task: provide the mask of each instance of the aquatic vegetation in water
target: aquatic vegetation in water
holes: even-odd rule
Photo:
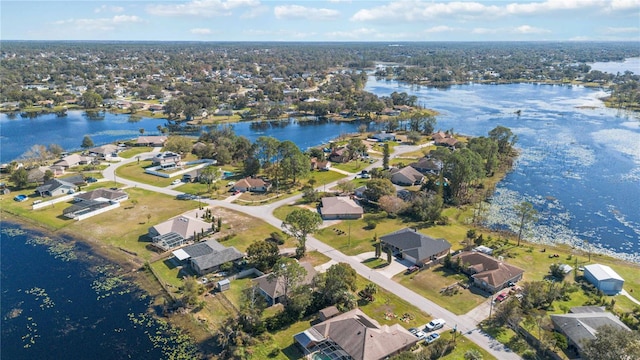
[[[30,321],[30,323],[26,325],[28,332],[23,336],[21,338],[24,344],[23,347],[25,348],[29,348],[35,344],[37,338],[41,337],[39,336],[41,335],[37,334],[38,330],[37,328],[37,324],[33,319],[32,317],[28,317],[30,318],[26,319]]]
[[[117,268],[112,265],[103,265],[95,268],[98,278],[92,282],[91,286],[98,296],[97,300],[103,299],[116,294],[123,295],[131,292],[133,284],[122,276],[116,274]]]
[[[198,350],[191,337],[184,333],[180,330],[172,326],[164,320],[156,318],[149,314],[136,314],[128,313],[129,320],[133,323],[134,327],[141,327],[146,329],[145,333],[156,348],[160,348],[163,353],[165,359],[199,359]]]
[[[30,294],[35,296],[35,300],[37,301],[42,300],[42,303],[39,305],[42,310],[52,308],[56,305],[55,304],[49,296],[45,290],[45,289],[37,287],[34,287],[30,289],[25,291],[25,293]]]
[[[27,233],[22,229],[18,228],[2,228],[4,229],[0,230],[1,233],[7,236],[14,237],[24,235]]]
[[[26,243],[34,246],[38,245],[42,245],[47,247],[47,251],[56,258],[64,261],[68,261],[77,260],[77,256],[74,251],[74,244],[66,242],[58,241],[45,236],[37,236],[27,240]]]

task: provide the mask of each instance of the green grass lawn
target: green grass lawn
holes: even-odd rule
[[[118,154],[119,157],[126,158],[128,159],[140,154],[148,152],[150,152],[154,149],[151,147],[134,147],[123,151]]]
[[[329,257],[317,251],[309,251],[307,252],[306,252],[304,257],[299,261],[303,262],[307,262],[314,266],[314,267],[325,263],[331,260],[330,259]]]
[[[17,202],[13,200],[14,197],[21,194],[28,195],[33,195],[34,189],[26,189],[28,190],[14,191],[7,195],[0,196],[0,207],[3,212],[7,212],[16,216],[41,224],[49,229],[56,230],[66,227],[75,223],[76,221],[62,216],[63,210],[72,205],[71,201],[62,202],[47,206],[37,210],[32,210],[33,201],[44,199],[40,197],[31,197],[27,200],[22,202]],[[43,200],[50,200],[49,197]]]
[[[351,173],[357,173],[369,165],[369,162],[363,161],[361,160],[357,161],[353,160],[346,163],[332,163],[332,167]]]
[[[378,258],[370,258],[362,262],[363,264],[372,269],[377,269],[382,268],[388,266],[386,255],[385,255]]]
[[[277,218],[283,221],[290,212],[300,207],[293,205],[284,205],[274,210],[273,215]]]
[[[496,358],[470,340],[458,333],[455,338],[455,347],[453,351],[440,359],[449,360],[455,360],[464,359],[464,356],[467,351],[474,349],[478,351],[482,354],[482,359],[487,360],[496,359]],[[446,331],[441,333],[441,338],[437,341],[452,341],[454,336],[450,331]]]
[[[150,264],[156,274],[165,284],[169,284],[172,286],[168,287],[176,292],[182,285],[182,280],[184,276],[184,272],[181,272],[179,268],[168,258],[167,259],[159,260],[154,262]]]
[[[223,227],[222,236],[228,235],[232,235],[231,239],[224,240],[220,239],[221,244],[225,246],[235,246],[239,251],[244,252],[250,244],[258,240],[263,240],[268,237],[272,232],[276,231],[281,232],[281,230],[261,220],[227,209],[219,208],[215,208],[211,210],[215,218],[222,217],[223,221]],[[295,239],[284,236],[286,240],[282,247],[295,247]]]
[[[312,171],[309,175],[305,180],[308,184],[312,178],[314,183],[313,187],[318,187],[324,184],[330,183],[341,179],[346,177],[346,175],[339,173],[335,171]]]
[[[140,161],[140,163],[134,162],[120,166],[116,171],[117,176],[147,184],[160,187],[165,187],[170,185],[175,178],[165,178],[145,173],[144,168],[151,166],[152,163],[149,159],[144,161]]]
[[[129,195],[130,199],[122,203],[121,207],[79,222],[74,222],[64,230],[75,233],[90,239],[98,239],[104,243],[117,248],[122,248],[135,253],[142,259],[148,259],[157,253],[148,249],[149,241],[146,236],[149,227],[162,222],[170,218],[197,207],[197,203],[190,201],[180,201],[165,195],[137,188],[129,188],[125,190]]]
[[[444,270],[440,265],[436,267],[416,273],[406,275],[403,273],[395,276],[394,280],[418,293],[428,299],[456,314],[464,314],[471,310],[483,302],[488,300],[484,296],[474,293],[468,289],[458,288],[459,292],[455,295],[449,296],[440,293],[440,290],[457,282],[466,282],[467,278],[465,275],[452,273]]]

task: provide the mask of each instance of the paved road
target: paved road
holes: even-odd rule
[[[443,318],[451,329],[455,327],[472,341],[500,360],[516,360],[521,358],[489,335],[480,331],[477,327],[477,313],[459,316],[454,314],[402,285],[362,264],[355,258],[347,255],[309,235],[306,245],[309,250],[317,250],[336,262],[348,263],[360,275],[375,283],[382,288],[395,294],[435,318]],[[211,206],[232,209],[260,219],[276,227],[281,229],[282,221],[273,216],[273,211],[279,207],[292,203],[299,199],[303,195],[296,195],[269,204],[258,206],[244,206],[219,200],[203,199],[202,201]],[[125,179],[117,178],[118,182],[173,196],[182,193],[169,188],[162,188]],[[133,158],[109,166],[102,174],[106,179],[114,179],[115,168],[138,160]],[[427,145],[413,146],[402,145],[395,148],[395,154],[411,152]],[[381,166],[381,161],[369,165],[366,169],[370,169],[377,166]],[[330,189],[338,183],[336,181],[326,185]],[[324,185],[317,188],[320,192],[325,185]]]

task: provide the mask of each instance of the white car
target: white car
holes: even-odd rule
[[[171,185],[177,185],[181,183],[182,181],[179,179],[175,179],[177,180],[172,181]]]
[[[435,319],[433,320],[425,326],[425,330],[428,331],[428,332],[437,330],[442,328],[445,324],[445,320],[441,319]]]
[[[421,340],[426,338],[427,334],[422,331],[417,331],[414,335],[419,339]]]

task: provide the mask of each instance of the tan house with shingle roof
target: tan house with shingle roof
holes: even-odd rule
[[[164,250],[168,250],[184,244],[188,241],[193,239],[195,234],[208,233],[212,230],[212,224],[198,219],[183,215],[181,215],[149,228],[148,235],[152,240],[153,244]]]
[[[364,212],[363,208],[352,199],[349,197],[343,196],[345,197],[328,197],[322,198],[319,212],[324,220],[337,219],[356,219],[361,218]]]
[[[514,283],[522,279],[524,270],[482,253],[478,252],[464,252],[452,257],[452,262],[457,263],[459,257],[462,270],[471,276],[475,285],[484,290],[494,293],[508,286],[509,283]]]
[[[259,178],[247,177],[236,182],[232,188],[233,191],[248,192],[246,191],[253,192],[267,192],[271,188],[271,184]]]
[[[410,166],[406,166],[400,169],[395,168],[390,171],[391,177],[391,182],[397,185],[408,186],[421,184],[424,179],[424,175],[412,167]]]
[[[303,350],[307,354],[318,352],[332,359],[375,360],[381,360],[407,350],[417,343],[420,339],[415,336],[398,324],[390,325],[381,325],[375,320],[363,313],[359,308],[350,311],[329,319],[306,330],[294,336],[295,341]]]

